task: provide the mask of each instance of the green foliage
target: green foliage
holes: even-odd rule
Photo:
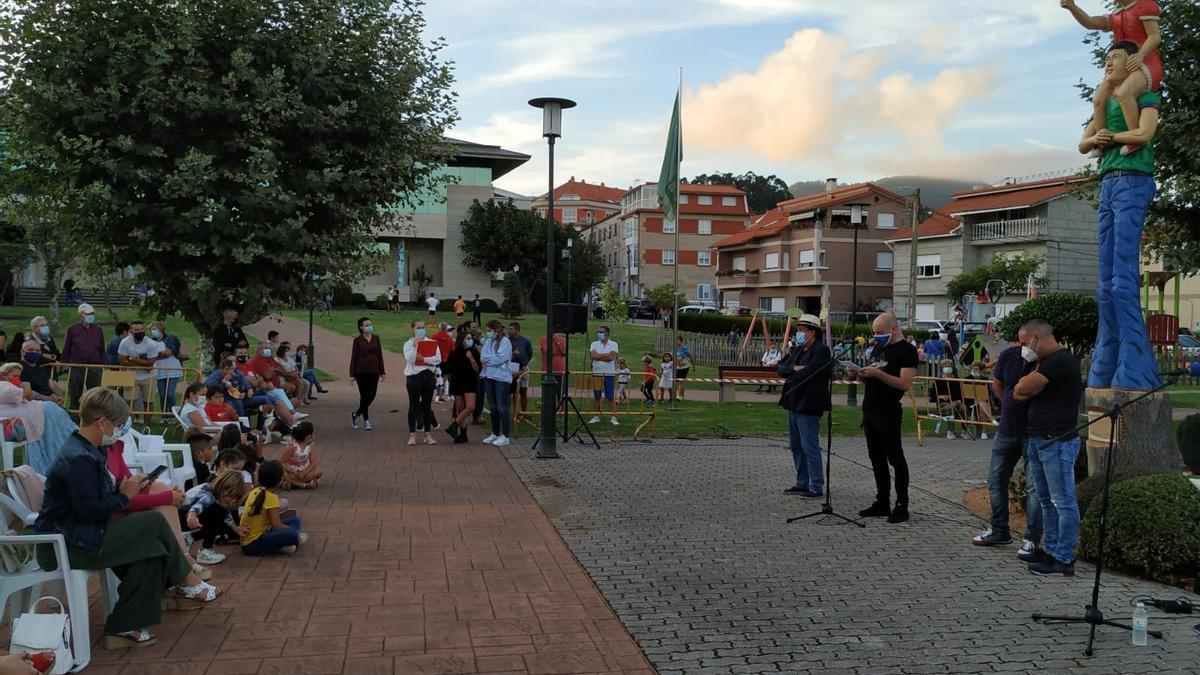
[[[1196,472],[1200,472],[1200,414],[1192,414],[1181,420],[1176,430],[1178,443],[1184,465]]]
[[[1093,296],[1074,294],[1044,294],[1035,299],[1024,302],[1005,316],[997,325],[997,330],[1005,340],[1015,340],[1021,326],[1033,318],[1047,321],[1053,326],[1056,339],[1062,344],[1072,349],[1076,355],[1081,355],[1091,350],[1098,330],[1098,315],[1097,304]]]
[[[599,295],[599,302],[604,311],[606,320],[612,322],[624,322],[627,318],[625,299],[621,296],[613,279],[605,277],[603,281]]]
[[[1196,526],[1200,519],[1200,494],[1186,477],[1178,474],[1160,474],[1134,478],[1111,486],[1107,523],[1108,536],[1105,547],[1105,563],[1152,580],[1170,582],[1172,576],[1193,574],[1200,569],[1200,529]],[[1098,556],[1098,536],[1101,507],[1098,501],[1094,501],[1082,523],[1080,550],[1082,557],[1095,561]]]
[[[426,297],[426,291],[434,280],[434,277],[426,271],[424,265],[421,265],[412,270],[411,280],[416,289],[416,295],[419,303],[423,303]]]
[[[409,203],[443,184],[437,170],[452,153],[442,134],[456,119],[450,67],[441,58],[442,40],[427,41],[419,0],[250,0],[154,2],[135,0],[31,0],[0,14],[1,123],[12,133],[11,154],[31,166],[55,166],[79,215],[64,229],[115,268],[133,265],[157,292],[147,303],[150,314],[181,313],[205,336],[228,303],[241,304],[243,322],[254,322],[271,306],[313,296],[312,273],[331,281],[352,281],[374,272],[374,234],[392,218],[382,206]]]
[[[686,304],[686,294],[676,292],[673,284],[667,283],[654,288],[650,289],[645,292],[645,298],[653,303],[656,308],[661,309],[665,308],[669,310],[673,308],[675,302],[678,301],[679,307]]]
[[[514,318],[522,315],[522,300],[523,294],[520,284],[518,275],[514,274],[508,274],[504,280],[503,291],[503,301],[500,307],[500,312],[503,317],[508,318]]]
[[[679,331],[715,335],[726,335],[731,326],[736,326],[739,333],[744,333],[749,328],[751,319],[749,316],[731,316],[713,313],[681,313],[679,317]],[[768,328],[773,336],[781,337],[786,325],[786,318],[767,318]],[[835,341],[851,337],[850,324],[834,323],[830,328]],[[859,321],[855,335],[870,338],[872,333],[870,324]],[[928,338],[929,331],[904,329],[904,334],[914,336],[919,343]],[[761,319],[756,328],[756,335],[761,335]],[[796,328],[793,321],[793,333]]]
[[[390,305],[390,298],[385,294],[382,293],[377,295],[372,304],[372,308],[379,310],[387,310]]]
[[[947,284],[947,298],[956,301],[966,296],[974,296],[986,290],[993,295],[999,291],[1006,295],[1026,292],[1029,276],[1033,275],[1038,286],[1044,286],[1049,279],[1038,271],[1045,262],[1045,256],[1026,256],[1018,254],[1009,256],[998,256],[991,262],[958,275]]]
[[[736,187],[746,193],[747,205],[751,213],[764,213],[775,207],[778,203],[792,198],[787,183],[773,174],[769,176],[762,176],[750,171],[740,175],[735,175],[729,172],[709,174],[701,174],[690,180],[685,178],[682,182],[701,185],[727,185]]]
[[[1102,470],[1094,475],[1088,476],[1076,484],[1076,496],[1080,511],[1081,518],[1085,516],[1091,506],[1099,503],[1096,498],[1103,492],[1104,474]],[[1113,466],[1112,486],[1133,478],[1163,473],[1161,469],[1138,465],[1129,465],[1125,466]],[[1086,457],[1086,452],[1079,452],[1080,456]]]

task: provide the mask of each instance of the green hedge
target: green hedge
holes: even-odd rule
[[[1105,562],[1127,572],[1156,581],[1171,583],[1173,577],[1195,574],[1200,567],[1200,493],[1187,478],[1179,474],[1158,474],[1130,479],[1112,486],[1107,520],[1108,536],[1106,541]],[[1093,561],[1097,560],[1100,511],[1099,502],[1094,501],[1082,525],[1080,544],[1080,556]]]
[[[709,313],[686,313],[679,316],[679,330],[687,332],[715,335],[724,335],[728,333],[730,326],[737,326],[739,332],[744,333],[750,325],[751,317],[745,316],[732,316]],[[767,323],[772,335],[781,336],[786,325],[786,318],[768,318]],[[834,323],[831,327],[832,333],[836,339],[851,336],[850,324]],[[865,321],[857,324],[857,335],[869,339],[872,335],[871,324]],[[904,330],[905,335],[912,335],[920,342],[928,338],[928,330]],[[756,330],[761,331],[761,323]]]
[[[1081,517],[1085,517],[1090,507],[1094,504],[1098,504],[1098,496],[1102,494],[1104,482],[1104,473],[1100,472],[1077,483],[1076,488],[1076,495]],[[1162,473],[1162,469],[1145,466],[1133,465],[1132,466],[1114,467],[1112,485],[1116,485],[1127,480],[1149,475],[1156,475]],[[1086,457],[1086,452],[1079,452],[1080,456]]]
[[[1181,420],[1177,428],[1177,440],[1184,465],[1200,474],[1200,414],[1192,414]]]

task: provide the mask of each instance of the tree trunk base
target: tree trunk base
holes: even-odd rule
[[[1120,412],[1114,446],[1114,468],[1137,465],[1172,470],[1181,467],[1181,457],[1177,446],[1172,419],[1172,405],[1166,393],[1157,393]],[[1095,419],[1109,411],[1113,406],[1126,403],[1139,396],[1144,392],[1115,389],[1088,389],[1084,392],[1089,418]],[[1087,438],[1088,475],[1095,475],[1104,471],[1111,425],[1109,420],[1102,420],[1090,428]]]

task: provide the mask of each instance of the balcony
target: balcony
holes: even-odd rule
[[[632,265],[628,267],[628,276],[635,276],[639,275],[639,265]]]
[[[1020,219],[975,223],[970,225],[971,243],[984,245],[994,243],[1042,240],[1048,236],[1045,218],[1038,217]]]

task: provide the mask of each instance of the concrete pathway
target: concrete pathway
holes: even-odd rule
[[[123,675],[281,673],[292,675],[338,673],[651,673],[649,663],[504,457],[494,448],[477,443],[455,446],[439,431],[439,445],[407,447],[402,358],[387,354],[388,377],[372,410],[375,431],[351,430],[349,414],[358,401],[347,374],[350,339],[316,328],[317,363],[340,378],[310,411],[317,430],[316,453],[326,475],[318,490],[286,492],[312,539],[294,555],[249,559],[232,547],[222,549],[230,558],[215,568],[215,580],[228,595],[203,611],[167,613],[157,645],[141,650],[108,652],[99,648],[87,673]],[[261,336],[272,327],[294,343],[307,341],[307,323],[269,320],[248,329]],[[93,637],[103,624],[93,611]],[[267,452],[276,457],[281,446],[272,445]],[[446,420],[448,410],[441,405],[438,418]]]

